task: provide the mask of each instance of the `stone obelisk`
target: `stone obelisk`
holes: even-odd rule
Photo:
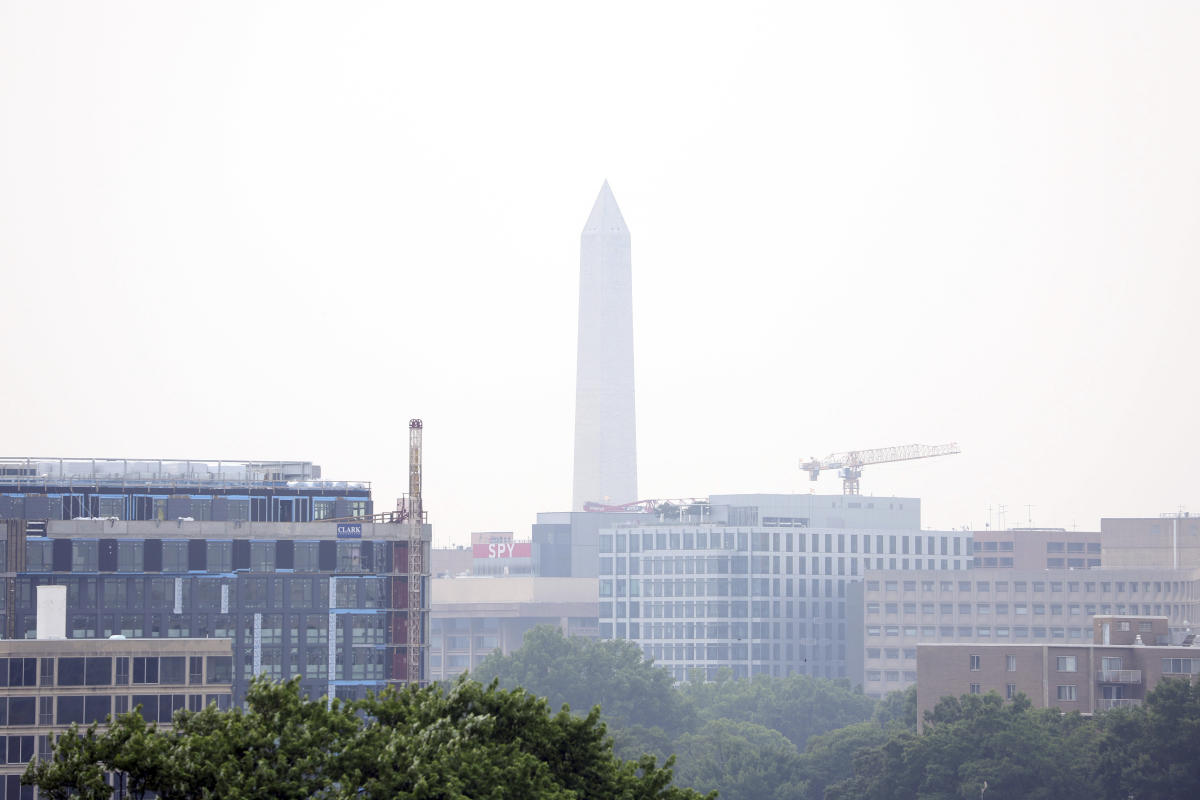
[[[618,505],[637,500],[632,293],[630,234],[606,180],[596,199],[581,236],[574,464],[573,510],[581,510],[587,501]]]

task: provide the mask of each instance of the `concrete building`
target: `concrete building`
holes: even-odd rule
[[[10,512],[23,512],[1,525],[0,572],[3,582],[0,630],[9,640],[33,637],[39,625],[32,600],[37,586],[58,585],[67,587],[67,636],[95,641],[116,634],[132,638],[232,638],[234,645],[233,693],[239,702],[251,676],[260,672],[279,679],[301,674],[303,688],[312,696],[357,697],[391,683],[427,679],[429,525],[419,527],[420,574],[409,576],[410,526],[393,515],[329,521],[297,521],[330,518],[341,512],[369,512],[372,506],[368,484],[325,481],[309,462],[123,462],[96,460],[95,472],[78,473],[91,459],[55,461],[11,460],[1,489],[8,492]],[[423,633],[410,642],[409,618]],[[92,518],[62,519],[80,508]]]
[[[859,666],[862,620],[849,614],[848,599],[868,569],[966,570],[970,565],[970,532],[905,530],[901,528],[862,529],[671,524],[664,522],[609,528],[599,532],[599,635],[633,640],[680,681],[695,669],[712,678],[725,667],[736,676],[800,673],[832,678],[849,676]],[[787,503],[783,499],[758,506],[729,506],[754,510],[759,519],[788,516],[761,512]],[[860,497],[856,501],[885,506],[896,499]],[[714,505],[712,518],[729,518]]]
[[[606,180],[601,189],[581,235],[573,499],[571,509],[581,512],[588,501],[616,505],[637,501],[637,491],[632,286],[630,234]]]
[[[904,689],[918,681],[918,646],[929,643],[1026,643],[1040,645],[1081,645],[1091,642],[1093,619],[1112,614],[1162,617],[1175,639],[1182,639],[1200,613],[1200,571],[1139,568],[1102,568],[1082,570],[973,569],[957,576],[929,570],[867,570],[863,582],[852,587],[850,605],[854,631],[861,632],[861,643],[855,647],[862,664],[852,664],[851,681],[862,684],[865,693],[879,697],[891,691]]]
[[[1160,617],[1100,615],[1094,618],[1091,642],[1038,644],[998,643],[920,643],[917,648],[917,689],[918,719],[924,724],[924,712],[933,708],[941,697],[996,692],[1009,699],[1023,692],[1035,706],[1089,714],[1122,706],[1137,705],[1164,678],[1177,677],[1192,679],[1200,672],[1200,648],[1171,644],[1167,619]]]
[[[108,715],[124,713],[140,706],[147,723],[169,724],[175,711],[184,708],[195,711],[214,703],[223,708],[231,707],[233,662],[230,638],[124,639],[83,640],[42,638],[34,640],[0,640],[0,679],[4,686],[0,702],[0,800],[33,797],[33,787],[20,787],[19,778],[32,758],[49,756],[51,735],[66,731],[72,723],[104,722]],[[44,628],[64,629],[65,596],[54,610],[59,619],[47,619]],[[53,615],[42,611],[43,619]]]
[[[567,635],[597,637],[597,581],[593,578],[511,577],[466,577],[434,579],[430,665],[430,677],[434,680],[446,680],[477,666],[484,657],[497,650],[506,655],[519,648],[527,631],[539,625],[556,625]]]
[[[973,532],[974,567],[983,569],[1004,568],[1022,570],[1088,569],[1102,566],[1101,534],[1097,532],[1067,531],[1063,529],[1030,529],[986,530]]]
[[[1101,520],[1105,564],[1113,566],[1174,567],[1192,569],[1200,568],[1200,517],[1181,513],[1144,518],[1105,518]]]

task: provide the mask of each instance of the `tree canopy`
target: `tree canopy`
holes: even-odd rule
[[[130,793],[156,792],[163,800],[278,798],[326,798],[330,800],[391,800],[398,798],[445,800],[528,798],[568,800],[623,798],[630,800],[694,800],[700,794],[672,786],[671,763],[659,766],[651,755],[632,763],[616,758],[597,710],[581,717],[565,712],[551,713],[545,701],[526,692],[460,680],[451,686],[390,690],[356,703],[309,701],[301,696],[298,680],[277,684],[257,679],[250,688],[245,709],[177,712],[173,728],[159,729],[144,722],[138,712],[118,716],[107,729],[72,730],[57,739],[52,759],[32,762],[22,780],[39,785],[42,797],[99,800],[112,794],[104,782],[105,772],[126,773]]]
[[[495,653],[485,658],[470,676],[484,684],[496,680],[505,688],[520,687],[534,694],[547,698],[554,709],[566,704],[577,713],[585,713],[597,705],[601,706],[606,720],[615,727],[638,726],[661,729],[672,737],[695,726],[695,712],[684,696],[674,688],[673,677],[644,657],[639,645],[625,640],[597,640],[579,637],[567,637],[555,626],[539,626],[526,633],[522,647],[506,656]]]

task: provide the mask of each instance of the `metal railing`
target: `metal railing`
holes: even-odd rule
[[[1142,674],[1141,670],[1137,670],[1120,669],[1118,670],[1099,670],[1096,675],[1097,681],[1104,683],[1123,683],[1134,684],[1142,682]]]
[[[1105,711],[1117,708],[1122,708],[1135,707],[1141,705],[1143,701],[1139,699],[1127,698],[1101,698],[1097,700],[1097,710],[1101,711]]]

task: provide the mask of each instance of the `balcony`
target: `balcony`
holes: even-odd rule
[[[1101,670],[1097,672],[1096,676],[1097,682],[1104,683],[1138,684],[1142,683],[1142,674],[1141,670],[1122,670]]]
[[[1125,698],[1101,698],[1097,700],[1097,711],[1105,711],[1117,708],[1127,708],[1139,706],[1143,701],[1139,699]]]

